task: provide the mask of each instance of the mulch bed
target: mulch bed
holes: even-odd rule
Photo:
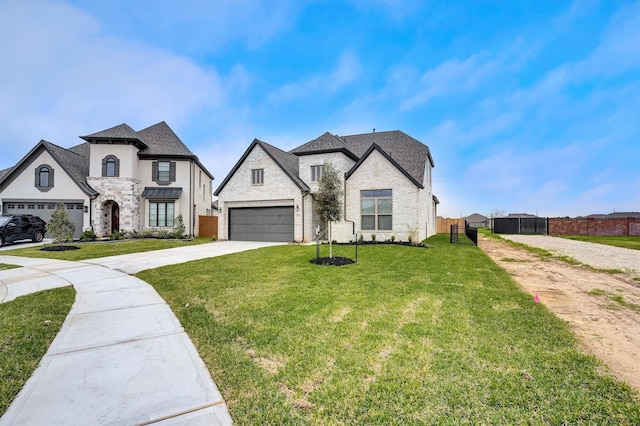
[[[315,258],[310,260],[310,264],[311,263],[319,265],[334,266],[342,266],[352,264],[356,262],[352,259],[341,257],[331,257],[333,258],[325,257],[322,258]]]
[[[62,251],[75,250],[80,249],[80,247],[74,246],[63,245],[60,245],[56,246],[47,246],[40,249],[42,251]]]

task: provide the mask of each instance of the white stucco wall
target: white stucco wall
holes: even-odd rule
[[[302,208],[302,191],[268,155],[260,146],[256,145],[242,164],[236,171],[218,195],[218,204],[222,211],[219,215],[219,221],[218,230],[220,239],[228,239],[228,208],[247,207],[294,206],[294,229],[294,239],[301,242],[303,238],[303,220],[302,211],[307,208],[307,204]],[[264,169],[264,183],[260,185],[252,185],[251,169]],[[304,238],[308,240],[309,236],[305,233]]]
[[[16,177],[0,194],[0,206],[3,202],[12,201],[57,201],[78,203],[82,202],[84,206],[89,206],[90,199],[66,173],[63,168],[58,164],[48,152],[44,151],[22,170]],[[54,178],[53,182],[54,186],[47,191],[42,191],[35,187],[35,169],[45,164],[51,167],[54,172]],[[90,221],[89,212],[83,214],[83,229],[90,229]]]
[[[90,146],[90,169],[89,174],[93,177],[102,177],[102,160],[109,155],[113,155],[119,159],[119,177],[128,178],[137,178],[138,174],[138,157],[137,155],[138,149],[132,145],[120,144],[98,144],[92,143]]]

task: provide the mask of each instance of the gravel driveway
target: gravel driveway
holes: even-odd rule
[[[631,272],[640,273],[640,250],[627,249],[607,245],[571,240],[564,238],[540,235],[500,235],[504,238],[531,246],[548,250],[557,254],[569,256],[584,264],[601,269],[616,269]]]

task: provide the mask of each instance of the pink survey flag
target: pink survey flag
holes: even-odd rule
[[[535,294],[534,300],[537,304],[540,300],[538,294]]]

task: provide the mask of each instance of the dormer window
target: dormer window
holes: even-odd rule
[[[119,177],[119,159],[112,155],[111,155],[104,158],[102,162],[102,177]]]
[[[53,187],[54,179],[54,171],[52,167],[48,165],[44,164],[39,166],[35,170],[35,187],[41,191],[45,192],[49,190]]]

